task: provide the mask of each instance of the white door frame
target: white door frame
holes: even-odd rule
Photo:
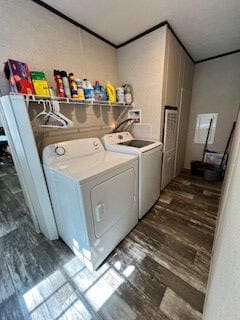
[[[23,96],[9,95],[11,96],[4,96],[0,98],[0,108],[2,124],[4,128],[11,151],[13,159],[18,176],[23,192],[27,204],[36,230],[37,232],[41,231],[45,236],[51,240],[59,238],[53,212],[44,175],[31,125],[25,101]]]

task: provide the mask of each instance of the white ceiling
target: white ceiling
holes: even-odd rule
[[[48,4],[73,19],[117,45],[165,20],[169,22],[180,39],[195,60],[203,59],[223,53],[240,49],[240,0],[144,0],[62,0],[43,0]]]

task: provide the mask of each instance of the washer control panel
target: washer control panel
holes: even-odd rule
[[[128,132],[126,131],[124,132],[118,132],[110,134],[108,134],[103,137],[104,144],[107,145],[117,144],[123,142],[129,141],[133,139],[132,135]]]

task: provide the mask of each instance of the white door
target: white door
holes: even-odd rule
[[[174,172],[175,170],[174,176],[178,176],[184,167],[185,154],[187,141],[187,137],[189,120],[190,111],[191,97],[191,91],[182,88],[181,91],[180,103],[178,119],[177,138],[176,148],[175,167]]]
[[[178,111],[174,109],[165,109],[164,134],[163,155],[162,176],[161,189],[165,188],[170,182],[173,179],[174,175],[174,166],[175,162],[176,146],[177,129],[178,121]]]

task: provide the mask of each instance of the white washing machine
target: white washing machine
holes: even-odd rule
[[[98,138],[89,138],[70,141],[49,145],[43,150],[43,165],[55,216],[58,229],[59,235],[72,250],[87,266],[91,270],[97,268],[117,245],[131,230],[138,223],[138,160],[137,156],[126,155],[106,151]]]
[[[162,143],[158,141],[151,141],[135,139],[133,137],[129,132],[118,132],[116,133],[108,134],[103,137],[102,140],[106,149],[110,151],[119,152],[127,154],[138,155],[139,159],[139,218],[142,218],[149,210],[154,204],[159,197],[160,193],[161,177],[162,153]]]

